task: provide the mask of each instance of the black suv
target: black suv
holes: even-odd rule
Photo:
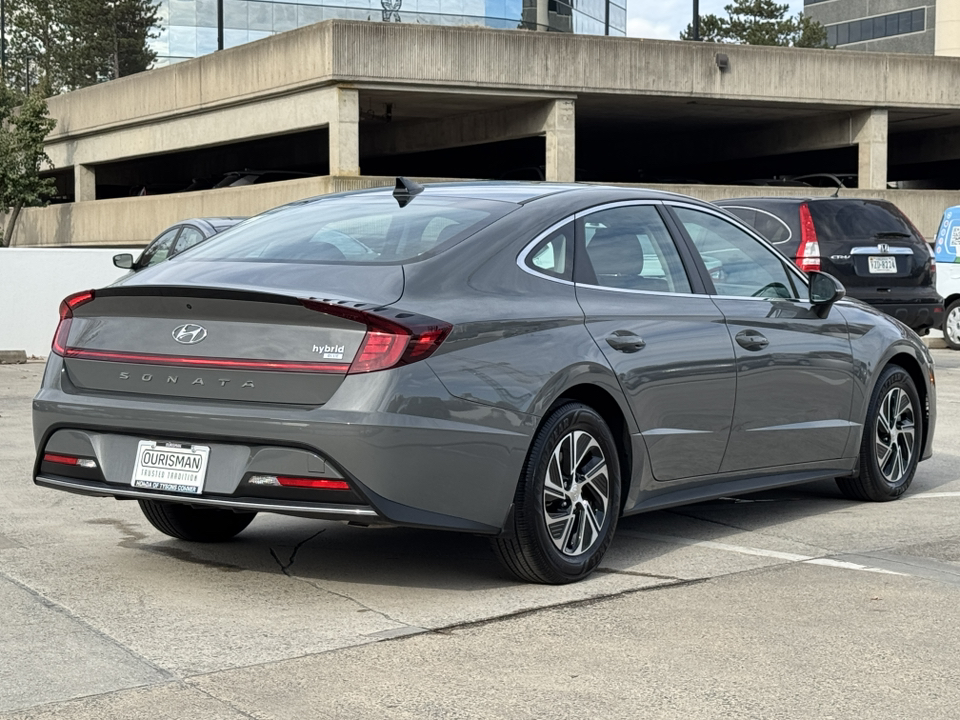
[[[893,204],[885,201],[847,198],[782,198],[760,197],[721,200],[715,202],[763,235],[802,270],[827,272],[835,276],[845,285],[848,295],[868,303],[896,318],[920,334],[940,325],[943,313],[943,300],[937,293],[935,277],[936,267],[930,247],[906,216]]]

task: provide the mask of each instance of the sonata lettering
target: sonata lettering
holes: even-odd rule
[[[139,379],[143,382],[153,382],[155,375],[150,373],[143,373]],[[165,381],[168,384],[178,384],[179,380],[179,376],[173,375],[167,375]],[[215,381],[220,384],[220,387],[225,387],[233,380],[229,378],[219,378]],[[205,386],[205,381],[203,377],[198,377],[189,384],[194,385]],[[121,371],[118,376],[120,380],[127,380],[131,379],[130,373],[126,371]],[[251,381],[244,381],[240,387],[243,388],[255,388],[255,384]]]

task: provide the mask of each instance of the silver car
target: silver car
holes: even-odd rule
[[[582,579],[599,565],[622,515],[833,477],[846,497],[890,501],[908,490],[919,461],[931,457],[936,411],[933,361],[918,337],[899,322],[845,295],[841,284],[825,273],[803,273],[739,220],[713,206],[684,196],[622,188],[534,183],[461,183],[421,186],[401,178],[395,187],[304,200],[260,215],[164,263],[65,300],[41,390],[34,401],[37,485],[73,492],[138,500],[147,519],[162,532],[187,541],[222,542],[242,531],[258,512],[452,530],[487,535],[508,571],[523,580],[558,584]]]

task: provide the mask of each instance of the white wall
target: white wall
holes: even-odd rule
[[[77,291],[107,286],[127,273],[112,265],[112,258],[116,253],[131,252],[136,257],[143,249],[110,248],[106,249],[76,248],[0,248],[0,350],[24,350],[28,355],[47,356],[58,321],[58,307],[63,298]]]

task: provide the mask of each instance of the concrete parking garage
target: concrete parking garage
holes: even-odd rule
[[[842,193],[892,199],[931,237],[944,207],[960,203],[960,58],[762,47],[332,20],[196,59],[51,98],[50,109],[58,124],[46,143],[63,204],[25,211],[14,245],[144,243],[163,227],[189,215],[247,215],[305,196],[386,183],[396,174],[440,178],[513,178],[665,185],[707,199],[796,189],[732,185],[777,176],[819,172],[857,175],[860,189]],[[245,168],[309,173],[312,177],[261,186],[160,194]],[[143,191],[147,197],[122,197]]]

